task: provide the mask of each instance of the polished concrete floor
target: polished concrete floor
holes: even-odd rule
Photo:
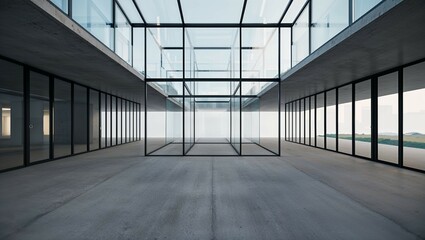
[[[141,143],[133,143],[0,174],[0,239],[231,239],[425,239],[425,174],[415,172],[295,144],[283,143],[283,157],[142,157]]]

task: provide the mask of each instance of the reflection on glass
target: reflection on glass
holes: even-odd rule
[[[111,49],[113,49],[114,44],[113,33],[114,32],[112,14],[113,16],[112,6],[113,8],[112,0],[72,0],[72,18],[88,31],[92,34],[103,43]]]
[[[378,140],[377,138],[378,146],[378,159],[381,160],[398,164],[398,142],[399,144],[398,135],[398,71],[378,78]]]
[[[352,154],[352,96],[352,84],[345,86],[338,89],[338,151],[343,153]]]
[[[24,117],[23,100],[23,69],[21,66],[10,63],[0,59],[0,116],[1,114],[0,123],[0,130],[1,134],[0,139],[0,170],[6,169],[23,165],[23,145],[24,141],[23,136],[23,121]]]
[[[425,62],[411,66],[404,69],[404,83],[403,90],[404,88],[403,99],[403,144],[404,166],[425,170],[425,123],[425,105],[423,104],[425,101],[425,83],[424,79],[425,73]]]
[[[324,148],[325,146],[325,128],[324,130],[325,122],[325,112],[324,93],[322,93],[317,95],[316,99],[317,103],[317,111],[316,109],[317,117],[317,126],[316,124],[317,132],[316,141],[317,147]]]
[[[99,92],[94,90],[90,90],[90,94],[89,115],[89,131],[90,147],[89,145],[90,150],[95,150],[99,148],[99,134],[100,136],[99,129],[100,115],[99,96]]]
[[[74,153],[79,153],[87,151],[87,88],[74,84],[74,117],[73,121],[74,127]]]
[[[57,79],[55,79],[54,88],[54,157],[56,158],[71,155],[71,109],[72,105],[71,98],[71,84],[67,82]]]
[[[105,148],[106,146],[107,135],[107,131],[106,120],[107,122],[106,113],[106,95],[103,93],[101,93],[100,96],[100,110],[101,128],[100,126],[101,134],[101,148]]]
[[[294,66],[300,62],[309,55],[309,9],[308,4],[296,21],[293,26],[292,33],[293,40],[292,47],[292,66]]]
[[[371,156],[371,80],[368,80],[355,84],[355,139],[355,154],[359,156],[370,158]]]
[[[334,36],[347,27],[349,23],[349,19],[348,15],[349,11],[349,1],[335,0],[316,0],[312,2],[312,16],[311,35],[312,52],[318,48]]]
[[[242,78],[275,78],[278,74],[278,28],[242,28]]]
[[[336,90],[331,90],[326,92],[326,148],[332,150],[336,150]]]

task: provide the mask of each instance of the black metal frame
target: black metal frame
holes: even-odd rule
[[[23,70],[23,113],[24,119],[22,128],[23,130],[23,151],[24,155],[21,166],[14,167],[6,169],[1,169],[0,172],[4,172],[30,166],[78,155],[103,149],[117,146],[122,144],[113,145],[101,147],[101,124],[100,97],[102,92],[112,100],[112,97],[130,102],[137,106],[141,104],[131,100],[127,100],[119,96],[108,93],[76,82],[31,66],[4,56],[0,55],[0,59],[21,66]],[[49,81],[49,124],[49,155],[48,159],[32,162],[30,160],[30,123],[30,72],[35,72],[48,77]],[[71,109],[70,144],[71,154],[65,156],[55,157],[54,154],[55,145],[54,130],[54,115],[55,95],[54,87],[56,81],[62,81],[70,84],[71,103]],[[86,101],[87,117],[87,127],[86,131],[87,137],[87,148],[84,152],[74,153],[74,136],[75,134],[74,107],[75,109],[74,88],[77,85],[86,89],[87,103]],[[98,92],[99,96],[98,102],[99,106],[99,148],[94,149],[90,149],[90,140],[89,142],[91,128],[90,127],[90,91]],[[141,139],[132,139],[134,140],[127,143],[138,141]]]
[[[315,102],[314,107],[310,111],[314,110],[315,112],[314,118],[315,138],[315,143],[310,145],[312,147],[351,156],[362,159],[368,160],[385,164],[415,171],[425,173],[425,170],[412,168],[404,165],[403,162],[403,85],[403,72],[404,68],[425,62],[425,58],[416,61],[383,71],[336,87],[330,88],[302,98],[301,99],[311,99],[314,98]],[[377,83],[379,77],[386,75],[392,73],[398,73],[398,147],[398,163],[393,163],[379,159],[378,152],[378,107],[378,87]],[[371,157],[369,158],[361,156],[356,154],[355,127],[355,120],[356,90],[355,85],[366,81],[370,81],[371,87],[371,141],[370,145]],[[332,90],[336,90],[336,131],[336,141],[337,147],[335,151],[327,148],[317,147],[317,95],[327,93]],[[351,143],[352,153],[341,152],[338,145],[339,133],[338,121],[339,91],[342,87],[351,86],[351,100],[352,114],[351,124],[352,136]],[[289,109],[289,118],[293,119],[295,111],[290,106],[300,99],[285,102],[285,109]],[[308,146],[308,144],[303,144],[296,141],[288,135],[285,135],[285,141]],[[286,134],[293,133],[294,126],[292,120],[290,125],[284,124],[292,129],[286,130]],[[324,123],[326,128],[326,113]],[[312,120],[310,116],[310,125]],[[327,135],[326,129],[324,135]],[[312,136],[310,133],[310,142]],[[288,116],[286,112],[284,116]],[[326,110],[326,105],[324,107]]]

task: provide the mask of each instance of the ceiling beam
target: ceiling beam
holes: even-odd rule
[[[147,23],[138,5],[136,2],[136,0],[132,0],[132,1],[135,6],[137,11],[145,24]]]
[[[244,2],[241,14],[240,23],[241,24],[242,24],[244,16],[247,3],[247,0],[244,0]]]

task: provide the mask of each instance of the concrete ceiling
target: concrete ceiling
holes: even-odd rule
[[[418,60],[425,58],[425,0],[387,0],[317,50],[292,69],[281,76],[283,100],[285,102],[309,95],[381,72]]]
[[[46,0],[1,0],[0,5],[0,55],[7,57],[42,70],[79,83],[133,100],[141,103],[144,84],[142,75],[72,20],[65,15]]]

